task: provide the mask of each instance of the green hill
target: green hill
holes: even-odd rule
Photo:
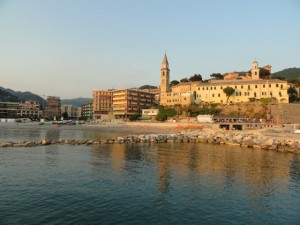
[[[19,101],[18,97],[15,96],[4,90],[0,89],[0,102],[17,102]]]
[[[295,80],[300,78],[300,68],[287,68],[289,69],[284,69],[284,70],[273,73],[272,72],[272,76],[273,78],[278,77],[282,77],[286,79],[287,80]]]
[[[0,90],[4,91],[18,98],[19,101],[27,101],[25,100],[38,101],[42,106],[43,104],[44,99],[41,97],[37,95],[27,91],[26,92],[16,91],[15,91],[11,89],[6,89],[2,87],[0,87]]]

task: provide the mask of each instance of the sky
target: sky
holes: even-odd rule
[[[258,60],[259,66],[272,65],[272,73],[291,67],[300,67],[300,0],[182,0],[42,0],[0,0],[0,86],[18,91],[29,91],[42,96],[58,96],[63,99],[82,97],[92,98],[92,90],[120,89],[138,87],[146,84],[159,86],[161,62],[166,51],[170,69],[170,80],[178,80],[200,73],[204,79],[208,79],[212,73],[224,73],[234,71],[249,71],[253,61]]]

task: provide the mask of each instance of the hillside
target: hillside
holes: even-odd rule
[[[17,97],[19,100],[20,101],[30,100],[35,101],[41,102],[40,103],[42,106],[43,104],[44,99],[41,97],[37,95],[27,91],[26,92],[16,91],[10,89],[6,89],[2,87],[0,87],[0,90],[4,91],[12,95],[13,96]]]
[[[289,69],[284,69],[284,70],[273,73],[272,72],[272,76],[273,78],[278,77],[283,77],[287,80],[292,80],[299,79],[300,77],[300,68],[287,68]]]
[[[17,102],[19,101],[18,97],[15,96],[4,90],[0,89],[0,103],[1,101],[6,102]]]
[[[68,105],[72,105],[76,107],[86,104],[90,102],[92,102],[92,98],[77,98],[73,99],[62,99],[61,102],[62,106],[63,104]]]

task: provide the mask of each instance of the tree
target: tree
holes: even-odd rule
[[[62,115],[63,118],[66,119],[68,118],[68,113],[67,112],[63,112]]]
[[[289,87],[287,91],[287,92],[289,96],[289,102],[295,102],[299,101],[298,93],[295,87]]]
[[[226,103],[228,103],[228,101],[231,95],[233,95],[235,91],[235,89],[231,87],[227,86],[227,87],[223,89],[223,91],[226,95],[227,96],[227,100]]]
[[[300,79],[293,79],[295,80],[290,80],[287,82],[292,83],[297,87],[300,87]]]
[[[271,74],[269,70],[262,68],[260,68],[259,73],[259,77],[262,79],[270,79],[271,78]]]
[[[179,84],[179,81],[175,80],[172,80],[170,83],[171,86],[175,86],[175,85]]]
[[[189,78],[189,81],[193,82],[196,81],[202,81],[202,76],[199,74],[195,74]]]
[[[179,81],[183,83],[185,82],[189,82],[190,81],[186,78],[184,78]]]
[[[176,116],[176,110],[173,108],[165,108],[162,106],[157,107],[159,108],[159,112],[157,116],[156,115],[156,120],[160,121],[164,121],[167,120],[168,117],[172,117]]]
[[[220,73],[214,73],[209,76],[217,80],[223,80],[224,78],[224,76]]]

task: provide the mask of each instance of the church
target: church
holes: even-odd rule
[[[276,79],[261,79],[259,73],[260,69],[256,60],[252,64],[251,72],[243,79],[234,76],[232,79],[215,80],[213,79],[208,82],[197,81],[195,82],[182,82],[174,86],[170,86],[170,73],[169,64],[166,53],[165,54],[162,63],[160,75],[160,105],[167,106],[172,106],[176,105],[187,106],[191,104],[222,103],[220,104],[237,103],[248,102],[271,98],[280,103],[289,103],[288,92],[287,94],[288,85],[287,81]],[[235,90],[233,94],[228,97],[223,90],[227,87],[231,87]],[[269,66],[263,67],[269,69],[272,67],[268,65]]]

